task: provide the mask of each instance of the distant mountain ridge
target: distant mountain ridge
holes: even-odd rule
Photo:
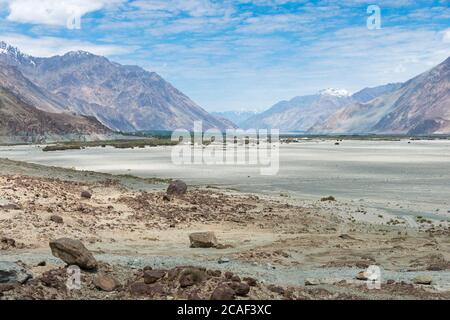
[[[257,115],[259,113],[256,111],[226,111],[222,112],[212,112],[211,114],[216,117],[221,118],[228,119],[226,120],[230,121],[239,127],[248,119],[253,116]]]
[[[428,71],[402,84],[398,89],[380,96],[366,103],[354,103],[338,111],[322,123],[318,123],[309,130],[310,133],[328,134],[333,133],[354,133],[365,134],[369,133],[380,134],[409,134],[413,135],[446,134],[450,133],[450,57],[442,63]]]
[[[283,131],[306,131],[317,122],[322,121],[339,109],[353,101],[348,92],[344,90],[330,89],[326,89],[314,95],[302,96],[296,97],[288,101],[282,101],[276,104],[266,111],[249,118],[240,125],[244,128],[274,128]]]
[[[228,121],[224,122],[211,115],[166,81],[156,73],[147,71],[137,66],[125,66],[110,61],[106,58],[82,51],[70,52],[62,56],[56,56],[48,58],[37,58],[25,54],[1,41],[0,44],[0,63],[15,67],[29,80],[44,91],[54,103],[49,103],[44,108],[42,103],[38,107],[47,112],[51,104],[53,111],[65,112],[69,110],[77,113],[96,117],[99,121],[113,130],[122,131],[192,129],[194,121],[202,121],[204,128],[214,128],[225,129],[234,125]]]

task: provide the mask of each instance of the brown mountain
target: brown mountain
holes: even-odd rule
[[[308,131],[315,133],[355,133],[412,134],[416,135],[439,134],[450,134],[450,58],[434,68],[404,83],[398,90],[381,96],[366,103],[355,103],[339,110],[325,121],[315,125]]]
[[[41,136],[45,138],[49,138],[53,137],[56,141],[70,137],[75,138],[83,135],[102,134],[110,134],[110,130],[105,127],[94,118],[74,115],[67,113],[51,113],[40,110],[29,105],[22,101],[12,92],[6,88],[0,87],[0,140],[3,142],[15,141],[27,138]]]
[[[126,66],[110,61],[106,58],[81,51],[70,52],[62,56],[56,56],[49,58],[37,58],[26,55],[15,49],[4,44],[3,55],[0,49],[0,61],[16,67],[31,81],[53,95],[57,101],[62,101],[64,106],[76,112],[87,115],[94,116],[105,125],[112,129],[121,131],[154,130],[193,129],[193,121],[203,121],[204,128],[217,128],[224,129],[229,128],[231,124],[218,119],[211,115],[157,74],[153,72],[149,72],[137,66]]]

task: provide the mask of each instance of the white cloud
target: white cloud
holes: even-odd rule
[[[56,55],[62,55],[70,51],[76,51],[81,50],[104,56],[110,56],[127,54],[136,50],[136,47],[131,47],[112,45],[102,45],[84,41],[66,39],[54,37],[46,37],[32,38],[27,36],[15,34],[0,34],[0,40],[20,49],[24,53],[38,57],[48,57]]]
[[[14,22],[25,23],[50,25],[61,26],[66,26],[68,20],[76,16],[81,17],[85,14],[99,10],[108,6],[122,2],[122,0],[63,0],[42,0],[38,1],[32,0],[8,0],[9,12],[7,19]]]
[[[446,43],[450,43],[450,29],[446,29],[448,30],[444,30],[443,35],[443,41]]]

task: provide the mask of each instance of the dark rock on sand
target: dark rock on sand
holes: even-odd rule
[[[164,278],[167,273],[165,270],[147,270],[145,271],[144,272],[144,282],[147,284],[152,284],[163,278]]]
[[[241,282],[233,282],[229,284],[228,284],[230,288],[232,288],[235,292],[236,295],[241,296],[245,296],[249,293],[250,289],[250,287],[247,283]]]
[[[167,190],[167,194],[171,196],[173,195],[178,196],[180,196],[186,194],[187,190],[187,186],[186,183],[180,180],[176,180],[176,181],[171,182]]]
[[[24,268],[17,264],[12,262],[0,262],[0,283],[7,284],[22,283],[20,284],[25,283],[28,279],[32,278],[32,275],[25,270]]]
[[[92,194],[88,191],[82,191],[81,193],[81,197],[86,199],[90,199],[92,198]]]
[[[54,256],[59,258],[69,265],[76,265],[83,269],[89,270],[96,269],[97,265],[97,261],[89,250],[85,247],[81,241],[67,238],[61,238],[50,242],[50,247]]]
[[[57,215],[52,215],[50,218],[50,220],[54,222],[59,224],[63,224],[63,222],[64,222],[62,217]]]
[[[213,292],[210,298],[210,300],[234,300],[235,298],[236,292],[226,284],[219,284]]]

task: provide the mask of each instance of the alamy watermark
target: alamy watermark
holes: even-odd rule
[[[247,130],[237,129],[229,129],[224,132],[217,129],[209,129],[203,132],[203,123],[200,121],[194,123],[193,131],[183,129],[175,130],[172,134],[172,141],[179,142],[172,150],[171,160],[173,164],[180,165],[223,165],[246,166],[256,166],[260,168],[260,175],[276,175],[279,170],[280,158],[279,151],[280,147],[279,130],[274,129],[268,130],[261,130],[251,129]]]
[[[369,5],[367,9],[367,14],[371,15],[367,18],[367,28],[370,30],[376,30],[381,29],[382,20],[381,19],[381,8],[377,5]]]

